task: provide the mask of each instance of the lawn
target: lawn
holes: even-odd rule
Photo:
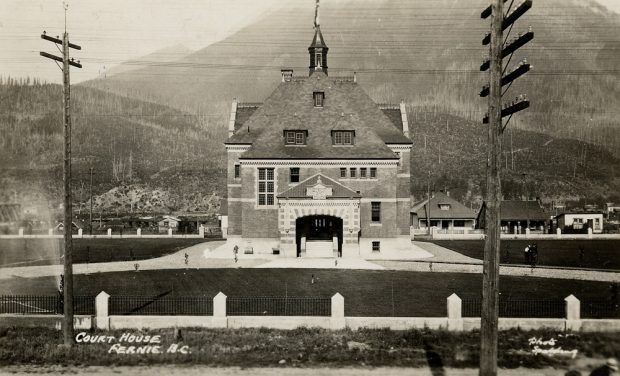
[[[161,336],[158,344],[151,344],[161,349],[159,354],[116,354],[111,346],[121,345],[126,347],[137,344],[119,341],[124,331],[88,332],[89,335],[113,336],[111,343],[78,343],[69,350],[56,345],[62,343],[62,331],[43,328],[0,328],[0,366],[23,364],[52,365],[101,366],[173,364],[184,367],[201,364],[217,367],[235,366],[244,367],[340,367],[344,366],[369,367],[385,366],[398,367],[424,367],[434,375],[445,375],[444,367],[478,367],[480,332],[451,332],[424,329],[420,330],[394,331],[377,329],[347,330],[333,331],[329,330],[301,328],[293,330],[247,329],[185,329],[181,331],[182,339],[175,338],[173,330],[131,331],[132,335]],[[594,358],[599,365],[607,357],[618,355],[620,348],[620,337],[615,333],[582,333],[566,336],[562,333],[548,330],[528,331],[510,330],[499,332],[498,366],[502,368],[534,368],[551,367],[564,369],[575,366],[577,360],[586,357]],[[577,350],[578,359],[573,360],[568,356],[550,356],[534,354],[534,346],[528,342],[531,337],[557,340],[556,347],[569,350]],[[187,347],[187,353],[167,353],[172,343]],[[550,349],[552,345],[540,345],[544,349]]]
[[[207,241],[206,239],[177,238],[147,239],[94,239],[73,239],[73,263],[101,262],[139,260],[163,256],[193,245]],[[0,239],[0,267],[43,265],[60,264],[60,257],[63,247],[63,239],[35,239]]]
[[[507,264],[524,264],[524,249],[529,244],[536,243],[538,247],[538,265],[566,267],[603,269],[620,270],[620,240],[501,240],[500,262]],[[431,242],[470,257],[483,260],[484,240],[434,240]]]
[[[112,295],[135,295],[145,297],[214,296],[221,291],[228,296],[255,296],[330,297],[338,292],[345,297],[345,315],[350,316],[395,316],[446,317],[446,298],[454,292],[463,298],[479,298],[482,283],[480,274],[442,273],[399,271],[339,270],[329,269],[258,269],[203,269],[153,270],[75,275],[75,295],[96,295],[103,290]],[[582,300],[582,306],[591,300],[618,301],[618,290],[608,283],[574,280],[502,276],[500,282],[501,300],[562,300],[571,293]],[[17,295],[23,294],[56,295],[57,279],[49,276],[40,278],[4,280],[0,287],[0,294]],[[312,275],[316,276],[315,283],[311,283]],[[532,317],[538,314],[532,311]]]

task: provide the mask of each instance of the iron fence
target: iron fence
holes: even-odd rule
[[[170,315],[213,315],[213,300],[211,297],[199,296],[158,297],[130,296],[111,296],[109,302],[109,315],[161,315],[165,316]]]
[[[581,301],[581,318],[602,319],[620,319],[620,304],[614,301],[606,300],[607,301],[600,300],[596,301]]]
[[[227,297],[227,315],[234,316],[331,316],[331,298],[317,297],[294,297],[281,296],[277,297]]]
[[[565,318],[565,300],[506,300],[502,301],[500,298],[499,305],[499,317],[526,318]],[[462,317],[481,317],[481,299],[464,299],[462,302]]]
[[[62,299],[59,295],[51,296],[16,295],[10,296],[2,295],[0,298],[0,314],[63,314],[63,303]],[[81,315],[90,315],[95,314],[95,296],[74,296],[73,302],[74,314]]]

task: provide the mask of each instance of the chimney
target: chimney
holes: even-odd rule
[[[282,82],[290,82],[292,78],[293,74],[293,69],[281,69],[282,78]]]
[[[405,105],[405,101],[400,101],[400,106],[401,118],[403,126],[403,134],[407,137],[409,137],[409,128]]]
[[[446,190],[445,192],[446,196],[448,196],[449,198],[450,194],[449,190]]]
[[[234,98],[232,103],[228,131],[228,136],[231,137],[233,136],[235,130],[235,126],[237,107],[238,103],[236,98]]]

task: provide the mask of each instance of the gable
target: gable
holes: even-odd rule
[[[338,182],[322,174],[317,174],[301,182],[295,186],[277,195],[279,199],[338,199],[361,198],[361,195]]]

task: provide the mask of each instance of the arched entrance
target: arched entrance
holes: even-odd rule
[[[297,257],[301,256],[303,251],[309,257],[325,257],[334,256],[334,250],[339,258],[342,254],[343,230],[343,220],[337,217],[325,215],[312,215],[303,217],[296,218],[296,239]]]

